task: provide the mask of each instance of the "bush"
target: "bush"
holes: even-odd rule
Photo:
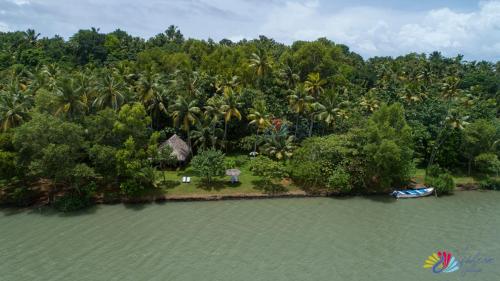
[[[301,185],[304,189],[311,190],[319,187],[323,187],[327,184],[322,180],[327,178],[322,172],[322,167],[321,162],[309,161],[301,161],[303,162],[294,161],[290,168],[291,174],[292,179],[297,183]]]
[[[193,157],[191,164],[193,168],[204,181],[211,184],[213,178],[219,176],[223,176],[225,172],[225,156],[221,151],[210,149],[211,150],[206,150]]]
[[[288,176],[288,174],[284,166],[281,162],[275,161],[265,156],[259,156],[252,160],[252,165],[250,169],[255,176],[259,176],[262,178],[261,182],[265,190],[272,193],[276,193],[278,191],[284,189],[281,185],[273,183],[273,181],[282,179]]]
[[[0,179],[3,179],[8,180],[15,176],[16,174],[16,154],[17,153],[1,151],[0,149]]]
[[[246,136],[240,139],[238,143],[238,146],[241,150],[250,152],[253,151],[255,146],[255,142],[258,141],[258,137],[255,135],[249,135],[251,136]]]
[[[87,194],[83,195],[79,194],[75,192],[72,192],[57,198],[52,206],[57,210],[63,212],[70,212],[79,210],[87,207],[92,204],[92,200],[91,196]]]
[[[259,156],[252,160],[252,165],[250,169],[255,176],[261,176],[267,179],[281,179],[287,177],[288,175],[285,168],[283,164],[277,161],[275,161],[265,156]]]
[[[449,193],[453,191],[455,187],[455,183],[452,176],[448,173],[444,173],[442,174],[441,174],[436,177],[428,177],[427,184],[436,189],[437,193],[441,194],[445,194]]]
[[[149,165],[146,152],[141,148],[137,148],[134,138],[130,137],[124,144],[124,147],[116,152],[116,163],[117,165],[116,170],[121,181],[120,188],[123,194],[128,195],[138,195],[143,190],[156,187],[155,178],[155,170],[151,167]]]
[[[500,161],[495,153],[483,153],[476,156],[474,160],[475,166],[478,172],[486,174],[497,174],[500,170]]]
[[[480,182],[480,186],[482,189],[493,190],[500,190],[500,179],[492,178],[488,178],[485,180]]]
[[[333,171],[332,175],[328,178],[328,182],[327,185],[330,189],[335,190],[346,193],[352,190],[353,187],[351,183],[351,178],[350,174],[345,171],[343,167],[339,167]]]

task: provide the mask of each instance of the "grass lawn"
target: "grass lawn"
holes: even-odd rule
[[[481,177],[473,176],[475,175],[470,176],[462,174],[452,174],[453,177],[456,185],[461,184],[461,185],[470,184],[476,184],[482,180],[482,178]],[[416,173],[415,174],[416,181],[419,183],[424,183],[425,173],[425,169],[417,169]]]
[[[237,167],[241,171],[241,175],[239,177],[239,183],[231,184],[229,175],[217,179],[209,186],[203,184],[195,172],[189,165],[186,167],[177,171],[160,171],[156,179],[160,182],[165,178],[167,183],[162,185],[162,189],[168,196],[203,195],[220,195],[245,194],[266,193],[261,184],[260,183],[261,178],[257,176],[253,176],[250,170],[249,170],[252,164],[252,159],[249,158],[244,165]],[[282,183],[283,190],[281,191],[286,192],[299,190],[300,189],[292,184]],[[182,183],[182,176],[191,176],[191,183]],[[229,155],[225,159],[234,160],[245,156]]]

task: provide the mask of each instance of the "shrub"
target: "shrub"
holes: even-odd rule
[[[123,194],[130,195],[138,195],[140,191],[155,187],[155,171],[152,167],[148,166],[148,162],[146,152],[141,148],[137,148],[134,138],[130,137],[124,144],[124,147],[116,152],[116,159],[117,167],[116,169],[121,180],[120,188]]]
[[[330,189],[335,190],[337,190],[341,192],[348,192],[352,190],[351,178],[350,174],[345,171],[343,167],[339,167],[333,171],[332,175],[328,178],[328,182],[327,185]]]
[[[482,189],[495,190],[500,190],[500,179],[492,178],[490,177],[485,180],[480,182],[480,186]]]
[[[206,150],[193,157],[191,164],[193,168],[204,181],[211,183],[213,178],[215,177],[224,175],[225,169],[224,164],[225,156],[221,151],[210,149],[211,150]]]
[[[92,197],[88,194],[79,194],[75,192],[71,192],[57,198],[56,197],[53,207],[59,211],[64,212],[70,212],[79,210],[87,207],[92,204]]]
[[[265,190],[269,192],[274,193],[279,190],[284,188],[282,186],[273,182],[273,181],[282,179],[288,176],[287,172],[284,165],[281,162],[275,161],[265,156],[259,156],[252,160],[252,165],[250,169],[255,176],[260,176],[262,179],[262,183]]]
[[[225,168],[228,169],[236,168],[237,167],[236,162],[234,159],[226,159],[225,162]]]
[[[486,174],[497,174],[500,170],[500,161],[495,153],[482,153],[475,157],[474,162],[475,162],[475,166],[478,172]]]
[[[445,194],[449,193],[453,191],[455,187],[455,183],[452,176],[448,173],[445,173],[441,174],[436,177],[428,177],[427,182],[428,185],[435,188],[437,192],[441,194]]]
[[[254,150],[255,144],[257,140],[258,142],[258,137],[255,135],[249,135],[251,136],[246,136],[240,139],[238,143],[238,147],[244,151],[248,151],[249,152]]]
[[[0,179],[4,179],[7,180],[15,176],[16,174],[16,154],[17,153],[1,151],[0,149]]]
[[[275,179],[281,179],[287,177],[288,175],[285,168],[283,164],[277,161],[275,161],[265,156],[259,156],[252,160],[252,165],[250,168],[254,175],[263,177],[270,180]]]

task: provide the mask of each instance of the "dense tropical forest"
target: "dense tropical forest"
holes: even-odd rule
[[[179,163],[172,155],[172,147],[159,145],[176,133],[192,148],[190,165],[208,186],[229,167],[238,167],[240,161],[250,161],[250,170],[268,187],[286,179],[308,192],[330,192],[356,194],[384,192],[407,185],[418,167],[427,171],[426,181],[442,192],[452,191],[454,184],[450,173],[483,175],[485,186],[498,187],[500,140],[499,106],[500,102],[500,62],[466,61],[460,56],[449,58],[435,53],[364,59],[347,47],[324,38],[311,42],[299,41],[286,45],[265,37],[241,42],[186,39],[176,27],[170,26],[166,31],[146,40],[119,30],[105,34],[94,28],[79,31],[67,40],[61,37],[43,38],[33,30],[22,32],[0,32],[0,197],[4,204],[29,205],[45,197],[50,204],[81,207],[89,204],[96,195],[111,193],[129,197],[140,196],[149,190],[162,189],[161,171],[182,169],[189,163]],[[241,155],[235,159],[227,162],[226,155]]]

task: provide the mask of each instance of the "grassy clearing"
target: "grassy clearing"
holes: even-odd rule
[[[453,177],[456,185],[457,184],[463,185],[470,184],[476,184],[480,182],[480,181],[484,179],[484,177],[473,175],[470,176],[462,174],[454,174],[452,175]],[[415,178],[418,183],[424,183],[425,175],[425,169],[417,169],[416,173],[415,174]]]
[[[198,195],[220,195],[245,194],[266,193],[261,183],[261,178],[257,176],[253,176],[250,168],[252,164],[252,160],[248,159],[244,165],[237,168],[241,170],[241,174],[239,178],[239,183],[231,184],[230,177],[226,176],[218,178],[209,186],[203,183],[190,166],[174,171],[160,171],[157,178],[159,182],[166,180],[165,184],[161,185],[163,191],[169,196]],[[282,183],[283,191],[286,192],[298,190],[300,189],[292,184]],[[191,183],[182,183],[182,176],[191,176]],[[230,155],[225,157],[228,160],[236,160],[240,155]]]

